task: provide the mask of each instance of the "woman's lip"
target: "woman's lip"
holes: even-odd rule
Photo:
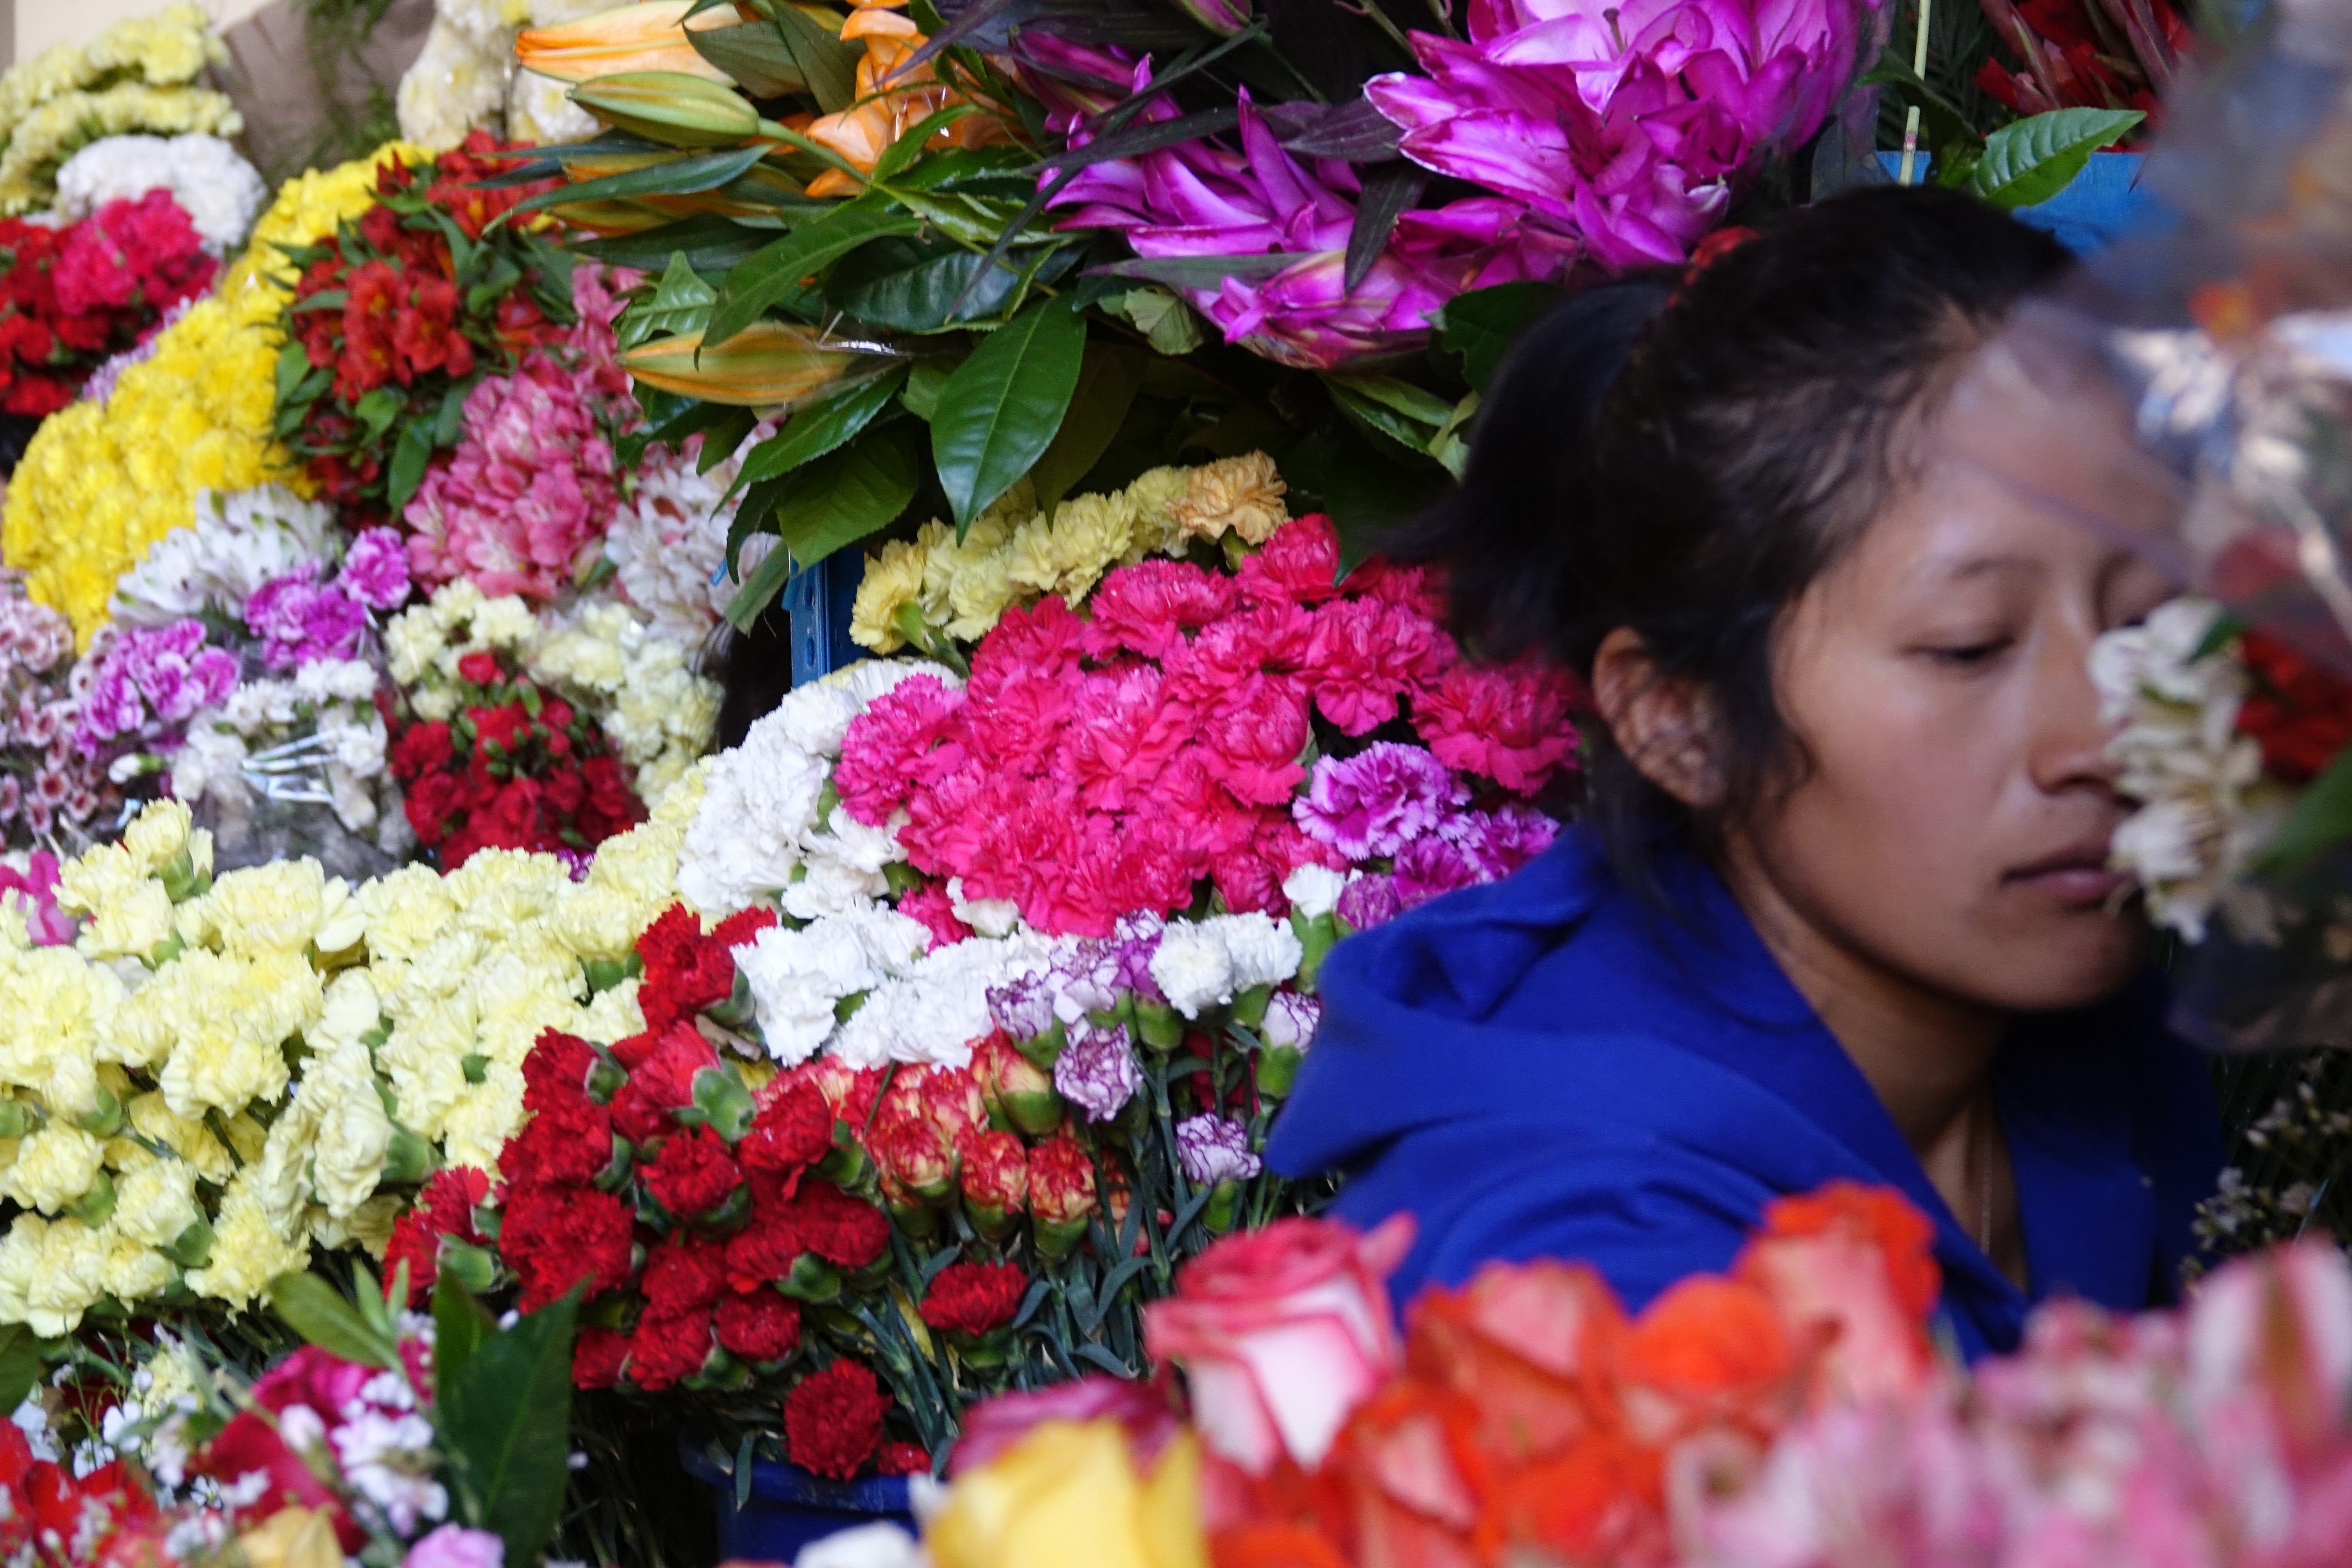
[[[2102,906],[2131,884],[2129,875],[2110,868],[2103,860],[2084,858],[2048,862],[2011,873],[2010,882],[2037,891],[2058,902],[2072,906]]]

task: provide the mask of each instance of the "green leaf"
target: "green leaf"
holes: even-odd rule
[[[1113,277],[1137,279],[1181,289],[1217,289],[1228,277],[1250,279],[1269,277],[1300,262],[1315,259],[1313,253],[1268,253],[1261,255],[1134,258],[1092,270]]]
[[[1108,342],[1088,342],[1086,347],[1078,380],[1061,428],[1030,472],[1040,510],[1049,512],[1096,464],[1118,431],[1140,387],[1143,374],[1142,354],[1134,349]]]
[[[2064,109],[2027,117],[1994,132],[1986,141],[1984,152],[1971,177],[1974,193],[1991,205],[2009,210],[2033,205],[2055,196],[2083,171],[2094,152],[2111,145],[2146,120],[2142,111],[2086,109]]]
[[[568,1470],[572,1344],[581,1288],[577,1287],[562,1300],[482,1339],[463,1369],[442,1391],[436,1415],[468,1524],[501,1536],[508,1562],[532,1563],[545,1551],[559,1520]]]
[[[663,267],[670,256],[682,253],[697,271],[718,277],[752,254],[766,239],[763,231],[744,226],[722,215],[703,213],[639,233],[596,237],[582,237],[571,242],[580,255],[647,272]]]
[[[1385,410],[1433,431],[1447,424],[1453,413],[1453,405],[1444,399],[1403,381],[1384,375],[1326,376],[1331,387],[1354,404]]]
[[[984,256],[956,246],[929,246],[901,237],[879,241],[844,259],[828,279],[826,296],[835,306],[869,326],[917,332],[937,331],[961,321],[989,317],[1005,305],[1019,284],[1020,269],[1001,261],[991,266]]]
[[[1465,292],[1444,304],[1439,315],[1440,342],[1445,351],[1461,356],[1465,375],[1474,389],[1484,392],[1516,336],[1538,316],[1565,296],[1553,285],[1535,282],[1513,282]]]
[[[1284,474],[1303,500],[1328,513],[1339,536],[1343,569],[1349,569],[1377,549],[1385,531],[1434,501],[1448,487],[1445,472],[1428,459],[1399,461],[1392,455],[1397,449],[1384,443],[1376,445],[1343,427],[1338,436],[1319,435],[1300,442],[1280,459]]]
[[[922,156],[929,139],[977,110],[974,104],[966,102],[948,105],[906,129],[879,156],[870,178],[874,184],[887,184],[904,173]]]
[[[353,406],[352,413],[367,426],[371,439],[379,438],[389,429],[404,406],[401,394],[389,387],[378,387],[364,394]]]
[[[791,552],[795,569],[806,568],[897,520],[913,498],[919,479],[919,456],[907,431],[886,427],[810,465],[777,508],[770,524]]]
[[[847,43],[788,1],[774,7],[773,14],[778,33],[809,90],[825,114],[840,112],[856,102],[856,68],[865,50]]]
[[[1198,320],[1185,301],[1163,288],[1149,287],[1106,298],[1103,308],[1124,318],[1146,334],[1153,349],[1163,355],[1179,358],[1199,348],[1202,341]]]
[[[853,384],[823,401],[803,406],[793,414],[782,430],[752,449],[729,495],[751,484],[782,475],[845,444],[862,431],[889,402],[906,379],[906,366],[898,366],[880,376]]]
[[[290,339],[282,346],[275,369],[276,399],[281,405],[291,400],[296,390],[310,372],[307,352],[301,342]]]
[[[397,1364],[396,1352],[371,1329],[358,1310],[322,1278],[299,1271],[281,1274],[269,1283],[271,1302],[280,1318],[307,1342],[347,1361],[388,1369]]]
[[[436,1330],[434,1358],[436,1401],[444,1401],[484,1341],[495,1331],[492,1320],[481,1305],[446,1268],[441,1274],[432,1299]]]
[[[433,426],[433,445],[436,447],[454,447],[462,433],[464,402],[480,378],[475,375],[452,384],[445,394]]]
[[[2352,748],[2339,753],[2303,793],[2289,816],[2252,867],[2257,875],[2293,871],[2352,837]]]
[[[789,296],[805,279],[873,239],[917,232],[920,222],[911,215],[894,208],[879,195],[869,193],[844,204],[752,255],[728,274],[712,306],[704,341],[708,347],[721,344],[760,318],[769,306]]]
[[[934,416],[940,390],[956,366],[940,358],[919,359],[911,367],[901,404],[908,411],[929,423]]]
[[[977,515],[1027,472],[1057,434],[1078,379],[1087,337],[1084,321],[1066,296],[1034,305],[988,336],[942,384],[931,423],[933,458],[961,535]]]
[[[1408,162],[1399,160],[1373,167],[1362,176],[1362,189],[1345,252],[1344,288],[1351,293],[1367,277],[1385,247],[1399,218],[1418,201],[1429,180],[1426,172]]]
[[[628,199],[652,195],[679,195],[699,194],[726,185],[757,163],[767,148],[756,142],[746,147],[690,153],[635,169],[542,191],[516,205],[519,212],[590,201]]]
[[[12,1324],[0,1329],[0,1400],[9,1411],[17,1408],[46,1371],[35,1336],[26,1325]]]
[[[413,496],[424,478],[434,446],[436,421],[411,418],[403,426],[387,470],[387,503],[389,510],[396,514]]]
[[[803,91],[806,85],[797,61],[774,24],[763,21],[709,29],[686,29],[687,40],[701,57],[729,75],[754,99],[770,99]]]

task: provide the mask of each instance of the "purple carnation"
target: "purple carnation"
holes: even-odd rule
[[[1015,1039],[1032,1039],[1047,1032],[1054,1021],[1053,993],[1044,973],[1027,973],[1003,985],[990,987],[985,994],[992,1024]]]
[[[1145,1002],[1164,1005],[1166,997],[1150,967],[1152,956],[1157,952],[1166,924],[1159,915],[1146,911],[1121,916],[1117,924],[1116,933],[1109,944],[1117,968],[1116,986]]]
[[[1270,1000],[1261,1029],[1261,1037],[1267,1047],[1289,1047],[1303,1050],[1309,1046],[1319,1026],[1323,1005],[1315,997],[1286,989],[1276,993]]]
[[[147,717],[144,703],[128,671],[119,663],[101,668],[81,705],[75,733],[76,745],[86,754],[95,753],[100,742],[138,730]]]
[[[1404,847],[1395,859],[1395,886],[1402,908],[1409,909],[1447,892],[1475,885],[1486,879],[1464,848],[1434,834]]]
[[[1394,877],[1382,874],[1366,875],[1349,882],[1339,894],[1335,910],[1338,918],[1358,931],[1378,927],[1395,918],[1404,908]]]
[[[364,606],[337,588],[318,585],[315,564],[265,584],[247,600],[244,615],[249,628],[263,640],[265,665],[275,673],[320,659],[353,658],[366,626]]]
[[[1496,811],[1470,811],[1441,826],[1440,836],[1461,849],[1478,872],[1482,880],[1496,880],[1507,876],[1554,843],[1559,830],[1557,822],[1538,810],[1518,803],[1507,803]]]
[[[1391,742],[1376,742],[1350,758],[1326,757],[1317,763],[1307,795],[1293,803],[1293,814],[1300,828],[1311,838],[1335,848],[1352,861],[1391,856],[1452,816],[1467,797],[1465,789],[1444,764],[1424,749]]]
[[[1072,1030],[1068,1043],[1055,1063],[1054,1088],[1067,1100],[1084,1109],[1095,1121],[1106,1121],[1117,1115],[1140,1087],[1140,1073],[1124,1026],[1101,1026],[1084,1022]]]
[[[92,673],[83,689],[75,731],[76,744],[87,755],[95,753],[101,742],[142,731],[151,721],[165,724],[181,723],[201,709],[225,700],[236,684],[238,670],[235,658],[224,650],[205,647],[204,624],[190,617],[158,628],[129,628],[93,647],[90,662]]]
[[[1204,1113],[1179,1122],[1175,1129],[1180,1163],[1187,1177],[1201,1187],[1253,1178],[1262,1171],[1262,1160],[1249,1149],[1248,1130],[1239,1123]]]
[[[1082,1013],[1108,1011],[1118,1005],[1122,969],[1117,942],[1091,938],[1077,941],[1055,958],[1051,972],[1052,984],[1061,1004],[1055,1009],[1067,1023]]]
[[[345,556],[335,587],[364,606],[387,612],[404,604],[412,591],[405,544],[397,531],[385,526],[365,530],[353,540]]]

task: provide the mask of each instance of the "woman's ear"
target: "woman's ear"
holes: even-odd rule
[[[1646,778],[1686,806],[1703,809],[1717,804],[1722,793],[1716,709],[1702,689],[1691,681],[1661,674],[1638,632],[1621,626],[1607,634],[1596,654],[1591,681],[1596,705],[1622,752]]]

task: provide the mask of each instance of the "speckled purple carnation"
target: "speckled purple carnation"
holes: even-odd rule
[[[400,534],[391,528],[380,527],[363,531],[354,539],[347,552],[335,586],[364,606],[382,611],[395,609],[404,603],[412,590],[405,545]]]
[[[1271,997],[1260,1032],[1262,1039],[1269,1047],[1307,1047],[1319,1026],[1323,1005],[1316,997],[1284,989]]]
[[[1456,813],[1467,797],[1465,789],[1444,764],[1424,749],[1391,742],[1376,742],[1350,758],[1326,757],[1318,762],[1307,795],[1293,803],[1294,818],[1307,836],[1337,850],[1352,861],[1394,856],[1407,844],[1425,836]]]
[[[1339,894],[1334,912],[1352,929],[1364,930],[1384,924],[1401,912],[1403,907],[1393,877],[1373,873],[1350,881]]]
[[[1045,1033],[1054,1021],[1053,993],[1045,974],[1030,973],[1003,985],[989,988],[986,998],[992,1024],[1015,1039],[1029,1039]]]
[[[1262,1171],[1262,1160],[1250,1151],[1247,1129],[1244,1125],[1205,1113],[1179,1122],[1175,1129],[1180,1163],[1187,1177],[1200,1186],[1213,1186],[1228,1181],[1248,1180]]]
[[[1085,1110],[1096,1121],[1107,1121],[1117,1115],[1140,1087],[1140,1073],[1124,1026],[1103,1026],[1083,1021],[1071,1030],[1068,1043],[1055,1063],[1054,1085],[1063,1098]]]

